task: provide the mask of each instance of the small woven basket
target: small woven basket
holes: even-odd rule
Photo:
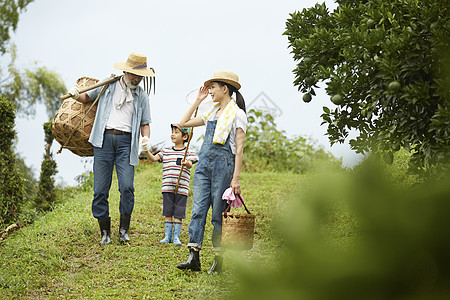
[[[85,104],[77,101],[71,98],[67,98],[63,102],[53,119],[51,129],[56,141],[62,145],[62,148],[66,148],[75,154],[81,156],[93,156],[93,146],[88,141],[94,123],[97,107],[97,103],[91,103]],[[82,77],[77,80],[80,89],[88,87],[97,83],[97,79],[86,77]]]
[[[230,204],[224,213],[222,213],[222,247],[233,250],[248,250],[252,249],[254,240],[255,220],[255,215],[251,214],[245,205],[242,198],[240,198],[242,202],[247,213],[229,213]]]

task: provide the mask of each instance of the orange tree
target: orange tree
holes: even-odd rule
[[[412,153],[409,163],[411,170],[420,174],[432,170],[448,161],[450,142],[450,108],[448,103],[450,92],[450,0],[395,0],[391,1],[377,0],[337,0],[338,7],[332,12],[324,4],[292,13],[287,21],[285,34],[288,38],[292,54],[297,64],[294,83],[303,94],[304,102],[310,102],[320,81],[326,83],[326,91],[332,103],[330,107],[324,107],[323,120],[328,127],[327,134],[331,144],[344,142],[348,137],[349,130],[356,130],[357,138],[348,140],[352,148],[358,153],[370,152],[382,152],[387,162],[392,162],[393,153],[403,147]]]

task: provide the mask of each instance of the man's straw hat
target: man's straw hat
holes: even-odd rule
[[[204,86],[209,86],[212,82],[216,82],[218,81],[230,84],[238,90],[239,90],[241,86],[239,82],[239,78],[238,75],[230,71],[224,70],[219,70],[214,73],[211,79],[205,81]]]
[[[116,69],[130,73],[140,76],[156,77],[152,69],[148,67],[147,66],[147,57],[144,55],[135,53],[131,53],[128,58],[126,62],[120,62],[116,63],[113,67]]]

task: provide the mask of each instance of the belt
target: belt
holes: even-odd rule
[[[120,131],[122,130],[111,129],[107,129],[103,132],[106,134],[123,135],[129,135],[131,134],[130,132]]]

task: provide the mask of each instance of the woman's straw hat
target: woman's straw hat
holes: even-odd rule
[[[212,78],[206,81],[205,80],[204,86],[209,86],[211,82],[218,81],[230,84],[238,90],[239,90],[241,86],[239,82],[239,78],[238,75],[233,72],[225,70],[219,70],[221,71],[217,71],[214,73]]]
[[[147,66],[147,57],[144,55],[135,53],[131,53],[128,58],[126,62],[120,62],[116,63],[113,67],[116,69],[130,73],[140,76],[143,76],[154,77],[155,75],[152,69],[148,67]]]

